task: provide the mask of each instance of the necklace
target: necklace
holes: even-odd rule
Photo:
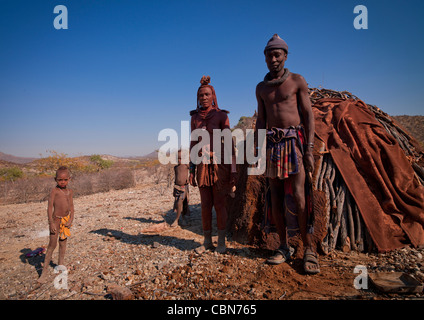
[[[282,84],[288,77],[290,75],[290,71],[286,68],[284,69],[284,73],[281,77],[281,78],[274,80],[269,80],[270,78],[270,73],[267,73],[264,79],[264,81],[265,85],[270,86],[278,86]]]

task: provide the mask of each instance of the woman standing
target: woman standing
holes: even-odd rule
[[[196,156],[202,157],[203,161],[196,165],[193,162],[191,150],[197,141],[191,141],[190,150],[190,184],[194,186],[198,185],[201,199],[201,207],[202,223],[204,238],[204,243],[196,252],[215,249],[212,242],[212,208],[215,208],[217,221],[218,235],[218,243],[217,252],[222,253],[226,251],[225,238],[227,227],[227,222],[226,197],[231,191],[235,183],[236,166],[234,149],[231,139],[231,149],[232,151],[231,164],[225,164],[222,139],[219,139],[221,146],[215,146],[221,153],[214,153],[213,138],[213,130],[218,129],[222,130],[230,128],[228,116],[228,111],[219,109],[214,88],[210,84],[210,77],[203,76],[200,82],[201,84],[197,92],[197,109],[190,112],[191,118],[191,131],[198,129],[205,130],[209,136],[209,144],[202,148]],[[220,157],[220,162],[216,157]]]

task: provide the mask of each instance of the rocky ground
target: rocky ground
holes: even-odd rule
[[[30,258],[24,256],[30,251],[48,244],[48,231],[45,202],[0,206],[0,298],[14,300],[104,300],[117,298],[146,299],[173,299],[196,300],[200,299],[287,300],[312,299],[424,299],[424,293],[402,294],[390,294],[381,292],[370,284],[368,289],[355,289],[354,282],[359,273],[354,273],[355,266],[362,265],[370,273],[403,271],[411,275],[422,283],[424,279],[424,249],[406,248],[385,254],[344,253],[336,251],[326,256],[320,255],[321,273],[313,276],[304,274],[301,259],[297,257],[290,262],[275,266],[264,263],[270,252],[229,240],[227,253],[206,252],[198,255],[194,250],[202,241],[199,191],[191,187],[190,210],[190,226],[169,228],[156,235],[145,235],[140,231],[165,221],[172,222],[174,218],[172,190],[153,183],[138,186],[134,188],[80,197],[75,199],[75,218],[65,260],[68,273],[55,274],[52,263],[50,278],[46,284],[38,285],[36,281],[41,271],[44,254]],[[57,248],[53,256],[53,262],[57,262]]]

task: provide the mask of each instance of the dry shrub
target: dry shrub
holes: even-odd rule
[[[32,201],[42,201],[47,199],[49,191],[55,184],[54,179],[47,177],[28,177],[13,181],[6,181],[0,182],[0,203],[4,204],[15,203],[24,203]]]
[[[111,190],[117,190],[134,187],[135,185],[134,173],[133,170],[127,169],[111,169],[107,170],[103,170],[96,173],[84,173],[76,175],[72,180],[72,188],[76,196],[85,195],[101,192],[107,192]]]
[[[57,152],[53,150],[49,150],[50,156],[49,156],[36,160],[37,168],[40,174],[46,174],[50,175],[55,173],[56,169],[62,166],[68,167],[72,172],[81,171],[93,171],[93,166],[81,157],[70,158],[66,154]]]
[[[69,186],[74,192],[75,197],[101,192],[106,192],[113,189],[116,190],[135,187],[134,171],[130,169],[107,169],[99,172],[91,173],[87,173],[79,172],[73,175],[71,180]],[[55,187],[56,183],[53,177],[30,177],[12,181],[4,181],[0,182],[0,204],[20,203],[24,203],[32,201],[47,201],[50,190]]]

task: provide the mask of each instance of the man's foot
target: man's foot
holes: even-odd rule
[[[309,248],[308,247],[305,251],[304,256],[304,269],[307,274],[316,274],[320,272],[320,269],[318,260],[316,252]]]
[[[276,250],[274,255],[268,258],[266,262],[270,264],[274,264],[275,265],[280,264],[289,260],[293,254],[294,252],[294,248],[286,246],[282,246],[284,247],[281,247]]]

